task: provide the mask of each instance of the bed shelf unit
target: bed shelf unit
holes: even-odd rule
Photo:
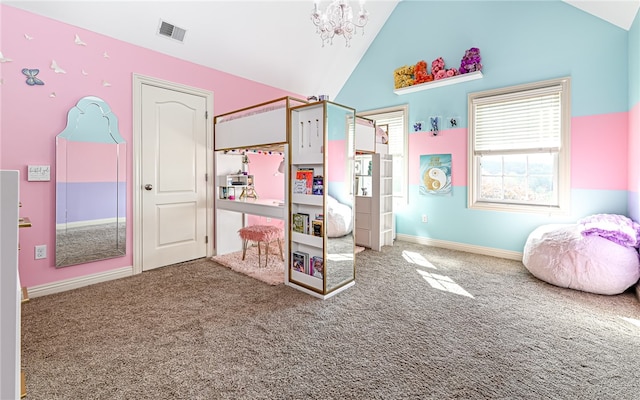
[[[356,121],[355,140],[356,154],[354,163],[355,179],[355,237],[357,245],[380,251],[383,246],[393,245],[395,229],[393,210],[393,180],[392,176],[393,162],[392,155],[388,154],[388,144],[381,142],[383,138],[375,133],[378,128],[373,120],[358,116]]]
[[[292,108],[290,112],[291,139],[289,144],[291,156],[289,166],[290,184],[289,237],[289,262],[287,284],[320,298],[328,298],[355,284],[355,274],[354,237],[352,232],[340,237],[328,237],[328,225],[333,223],[332,216],[327,214],[327,203],[329,194],[353,208],[354,203],[353,194],[346,182],[345,171],[347,166],[353,159],[353,142],[347,139],[353,136],[355,110],[329,101],[324,101]],[[322,190],[308,182],[309,176],[322,181]]]
[[[380,251],[382,246],[393,245],[393,205],[392,156],[388,154],[374,153],[372,154],[356,155],[356,163],[362,165],[363,173],[356,176],[357,187],[356,204],[356,223],[355,228],[356,244],[373,250]]]

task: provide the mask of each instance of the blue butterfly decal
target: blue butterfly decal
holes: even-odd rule
[[[23,71],[22,72],[27,78],[26,82],[29,86],[40,85],[44,85],[43,81],[36,77],[36,75],[40,72],[39,69],[32,69],[25,68],[21,70]]]

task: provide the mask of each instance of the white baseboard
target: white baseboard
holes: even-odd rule
[[[499,249],[479,246],[433,239],[402,234],[397,234],[397,239],[408,242],[455,250],[491,256],[501,258],[522,261],[522,253],[518,252]]]
[[[133,266],[128,266],[116,269],[94,274],[77,277],[27,288],[29,297],[33,298],[62,292],[94,284],[122,278],[132,276],[133,274]]]

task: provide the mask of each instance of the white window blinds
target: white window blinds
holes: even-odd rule
[[[561,119],[562,111],[562,85],[556,85],[547,87],[515,93],[476,98],[472,100],[472,110],[475,119],[474,130],[474,155],[489,154],[499,152],[503,154],[511,152],[540,152],[559,151],[562,140],[562,123]]]
[[[367,118],[375,120],[377,126],[388,125],[389,145],[389,153],[393,155],[404,155],[404,113],[403,109],[398,111],[387,112],[380,114],[374,114],[366,115]]]

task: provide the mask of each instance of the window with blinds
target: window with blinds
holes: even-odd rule
[[[570,78],[553,80],[483,92],[469,94],[469,207],[498,210],[522,211],[567,212],[570,188],[569,177],[570,104]]]
[[[388,136],[389,154],[393,154],[393,194],[397,206],[407,204],[408,200],[408,141],[408,105],[401,106],[358,113],[358,115],[374,120],[378,126],[383,125],[388,125]]]

